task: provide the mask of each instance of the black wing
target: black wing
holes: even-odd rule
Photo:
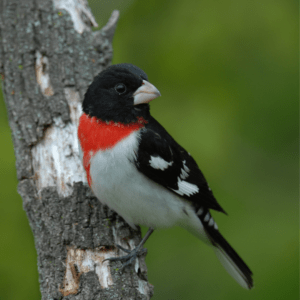
[[[197,211],[202,206],[226,213],[217,202],[202,173],[198,167],[195,161],[187,151],[178,144],[154,118],[150,117],[149,121],[141,131],[141,138],[139,148],[137,155],[136,166],[138,170],[155,182],[163,186],[176,194],[192,202]]]

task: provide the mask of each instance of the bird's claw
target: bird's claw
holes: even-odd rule
[[[123,251],[127,253],[130,253],[132,251],[125,248],[120,245],[116,244],[117,247]]]
[[[134,262],[137,257],[137,256],[141,256],[143,254],[147,252],[147,250],[146,248],[142,249],[140,249],[137,247],[134,249],[130,251],[131,250],[126,249],[119,245],[116,245],[118,248],[127,253],[128,253],[127,255],[118,257],[112,257],[104,259],[102,262],[109,261],[125,261],[120,269],[121,270],[123,269],[130,264]]]

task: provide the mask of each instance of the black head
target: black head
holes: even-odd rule
[[[157,89],[148,82],[148,78],[145,72],[133,65],[124,63],[110,66],[96,76],[86,92],[82,106],[85,113],[92,117],[96,117],[104,121],[108,121],[121,122],[126,124],[137,121],[138,117],[143,117],[146,121],[149,116],[149,106],[148,102],[160,95]]]

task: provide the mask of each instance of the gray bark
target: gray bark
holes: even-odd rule
[[[19,181],[18,190],[23,199],[23,204],[34,236],[38,259],[39,280],[42,299],[150,299],[154,289],[147,281],[147,270],[143,256],[137,260],[135,265],[120,272],[120,262],[101,262],[107,257],[125,254],[115,248],[115,243],[119,243],[128,248],[134,248],[141,239],[141,233],[133,231],[121,218],[98,201],[88,187],[79,157],[76,130],[81,110],[80,105],[86,90],[93,77],[110,64],[112,56],[112,40],[119,12],[114,12],[110,20],[102,30],[93,33],[89,27],[97,25],[87,5],[86,0],[1,0],[0,5],[0,72],[13,140],[16,160],[17,176]]]

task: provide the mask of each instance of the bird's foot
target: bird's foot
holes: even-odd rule
[[[117,244],[116,246],[120,249],[129,254],[126,254],[128,255],[117,257],[111,257],[104,260],[102,261],[121,261],[121,262],[125,261],[122,266],[120,270],[124,269],[125,267],[134,262],[137,257],[142,255],[147,252],[147,250],[146,248],[142,249],[140,249],[142,245],[138,245],[135,249],[131,250],[131,251]]]

